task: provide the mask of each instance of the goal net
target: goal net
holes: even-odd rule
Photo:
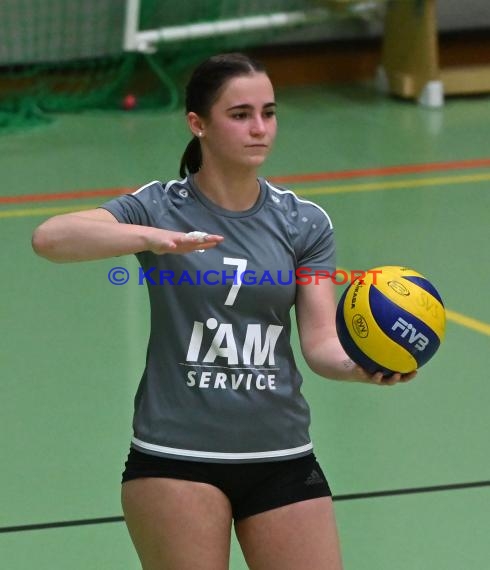
[[[304,26],[326,19],[346,5],[370,7],[381,0],[182,0],[178,3],[174,0],[3,0],[0,4],[0,132],[51,120],[53,113],[94,108],[120,108],[125,94],[135,93],[139,107],[175,107],[179,100],[179,76],[187,69],[201,59],[216,52],[237,50],[264,45],[280,37],[281,30]]]

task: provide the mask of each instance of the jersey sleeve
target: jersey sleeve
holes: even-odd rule
[[[122,195],[103,204],[99,207],[109,211],[121,223],[148,226],[155,226],[152,214],[152,205],[157,203],[156,197],[160,198],[157,202],[161,201],[162,186],[160,182],[153,182],[142,187],[131,194]]]
[[[297,253],[298,266],[331,271],[335,271],[336,267],[336,262],[335,241],[333,227],[330,219],[326,212],[318,206],[311,204],[301,213],[303,221],[301,231],[300,249]]]

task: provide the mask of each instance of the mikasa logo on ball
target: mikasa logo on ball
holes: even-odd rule
[[[399,281],[391,280],[392,281],[388,281],[388,286],[394,291],[399,294],[404,296],[408,296],[410,295],[410,291],[401,283]]]
[[[402,329],[401,337],[404,338],[410,333],[408,340],[409,344],[414,344],[414,348],[422,352],[427,347],[429,340],[426,336],[421,333],[417,333],[417,332],[414,326],[403,319],[399,317],[392,327],[392,330],[395,331],[398,329]]]
[[[351,301],[351,309],[354,309],[356,305],[357,295],[359,290],[362,286],[363,285],[360,281],[356,286],[353,292],[353,295]],[[360,315],[356,315],[354,318],[357,316],[361,317],[362,318]]]

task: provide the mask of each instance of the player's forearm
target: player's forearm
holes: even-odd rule
[[[148,243],[148,235],[151,229],[143,226],[115,223],[108,221],[95,220],[74,214],[66,214],[51,218],[39,226],[35,231],[32,238],[32,245],[35,252],[39,255],[55,262],[63,262],[92,260],[136,253],[147,249]]]
[[[305,358],[310,368],[319,375],[331,379],[339,380],[364,381],[359,374],[358,368],[352,360],[348,356],[343,349],[337,337],[330,337],[321,341],[310,347],[305,352]]]

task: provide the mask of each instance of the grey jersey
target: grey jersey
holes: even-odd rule
[[[191,460],[223,462],[265,461],[308,454],[312,448],[309,433],[309,408],[300,391],[302,378],[297,368],[290,343],[290,309],[294,305],[298,282],[306,283],[316,270],[335,271],[333,229],[327,214],[317,205],[300,199],[291,191],[280,189],[260,178],[260,198],[250,210],[239,212],[225,210],[207,199],[196,187],[190,177],[180,181],[152,182],[133,193],[111,200],[102,206],[122,222],[184,232],[196,231],[224,235],[224,241],[213,249],[182,255],[156,255],[148,251],[136,254],[141,266],[137,280],[148,287],[151,309],[151,327],[145,368],[135,399],[132,446],[148,453]]]

